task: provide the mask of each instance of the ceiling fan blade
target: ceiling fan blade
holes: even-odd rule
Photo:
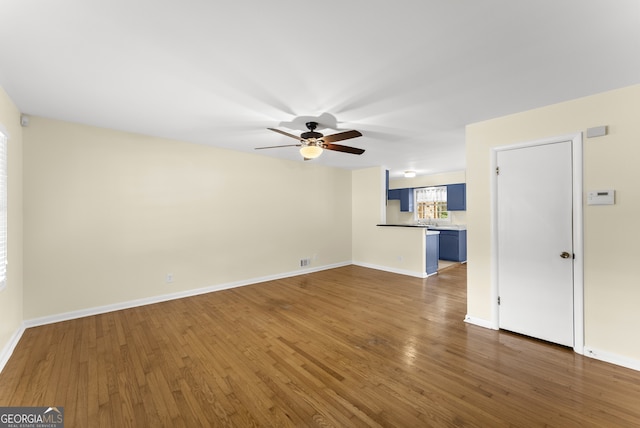
[[[351,131],[347,131],[336,134],[324,136],[322,139],[325,143],[331,143],[336,141],[340,141],[344,140],[359,137],[363,135],[358,131],[354,130],[349,130]]]
[[[360,155],[366,151],[363,149],[356,148],[342,145],[332,144],[326,144],[322,147],[328,150],[330,150],[348,153],[353,154]]]
[[[268,129],[286,136],[292,138],[299,140],[301,139],[300,137],[274,128],[266,128]]]
[[[285,147],[298,147],[303,146],[300,144],[292,144],[288,145],[281,145],[273,146],[259,147],[255,148],[255,150],[264,149],[278,148]]]

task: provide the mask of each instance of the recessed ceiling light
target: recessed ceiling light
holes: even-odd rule
[[[412,178],[416,176],[416,172],[414,171],[405,171],[404,173],[404,177],[407,178]]]

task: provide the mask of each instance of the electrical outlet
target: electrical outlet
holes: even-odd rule
[[[168,273],[167,275],[166,273],[165,282],[168,283],[172,283],[174,280],[173,274],[172,273]]]

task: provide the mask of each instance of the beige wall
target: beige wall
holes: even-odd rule
[[[466,175],[465,171],[455,171],[451,172],[418,176],[411,178],[402,178],[390,179],[389,189],[407,188],[411,187],[415,188],[420,187],[437,186],[449,184],[464,183],[466,182]]]
[[[311,268],[351,262],[351,172],[300,162],[286,161],[250,154],[32,117],[30,126],[24,129],[25,274],[24,317],[30,319],[218,285],[298,271],[301,258],[313,258]],[[170,272],[175,281],[167,285],[165,277]]]
[[[8,345],[12,337],[22,327],[23,313],[23,221],[22,158],[22,129],[20,125],[20,112],[1,87],[0,89],[0,130],[8,134],[8,250],[7,285],[0,293],[0,358],[4,348]]]
[[[424,229],[412,228],[378,227],[377,224],[384,223],[385,215],[385,171],[380,167],[359,170],[353,171],[353,199],[352,203],[353,223],[353,262],[360,265],[375,268],[416,276],[420,276],[426,272],[426,260],[424,260]]]
[[[582,132],[591,127],[605,125],[609,126],[609,134],[603,137],[584,139],[584,190],[616,189],[616,204],[612,206],[584,206],[584,237],[585,347],[621,357],[640,360],[640,341],[636,340],[633,332],[640,328],[640,290],[636,264],[640,256],[638,243],[637,220],[640,209],[640,194],[638,162],[640,158],[640,85],[613,91],[471,125],[466,128],[468,240],[468,315],[480,319],[491,320],[491,299],[490,190],[490,148],[499,146]]]

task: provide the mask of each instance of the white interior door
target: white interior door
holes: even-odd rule
[[[499,151],[496,155],[499,172],[497,178],[498,268],[499,320],[500,328],[568,346],[574,346],[573,264],[572,143],[568,141]]]

